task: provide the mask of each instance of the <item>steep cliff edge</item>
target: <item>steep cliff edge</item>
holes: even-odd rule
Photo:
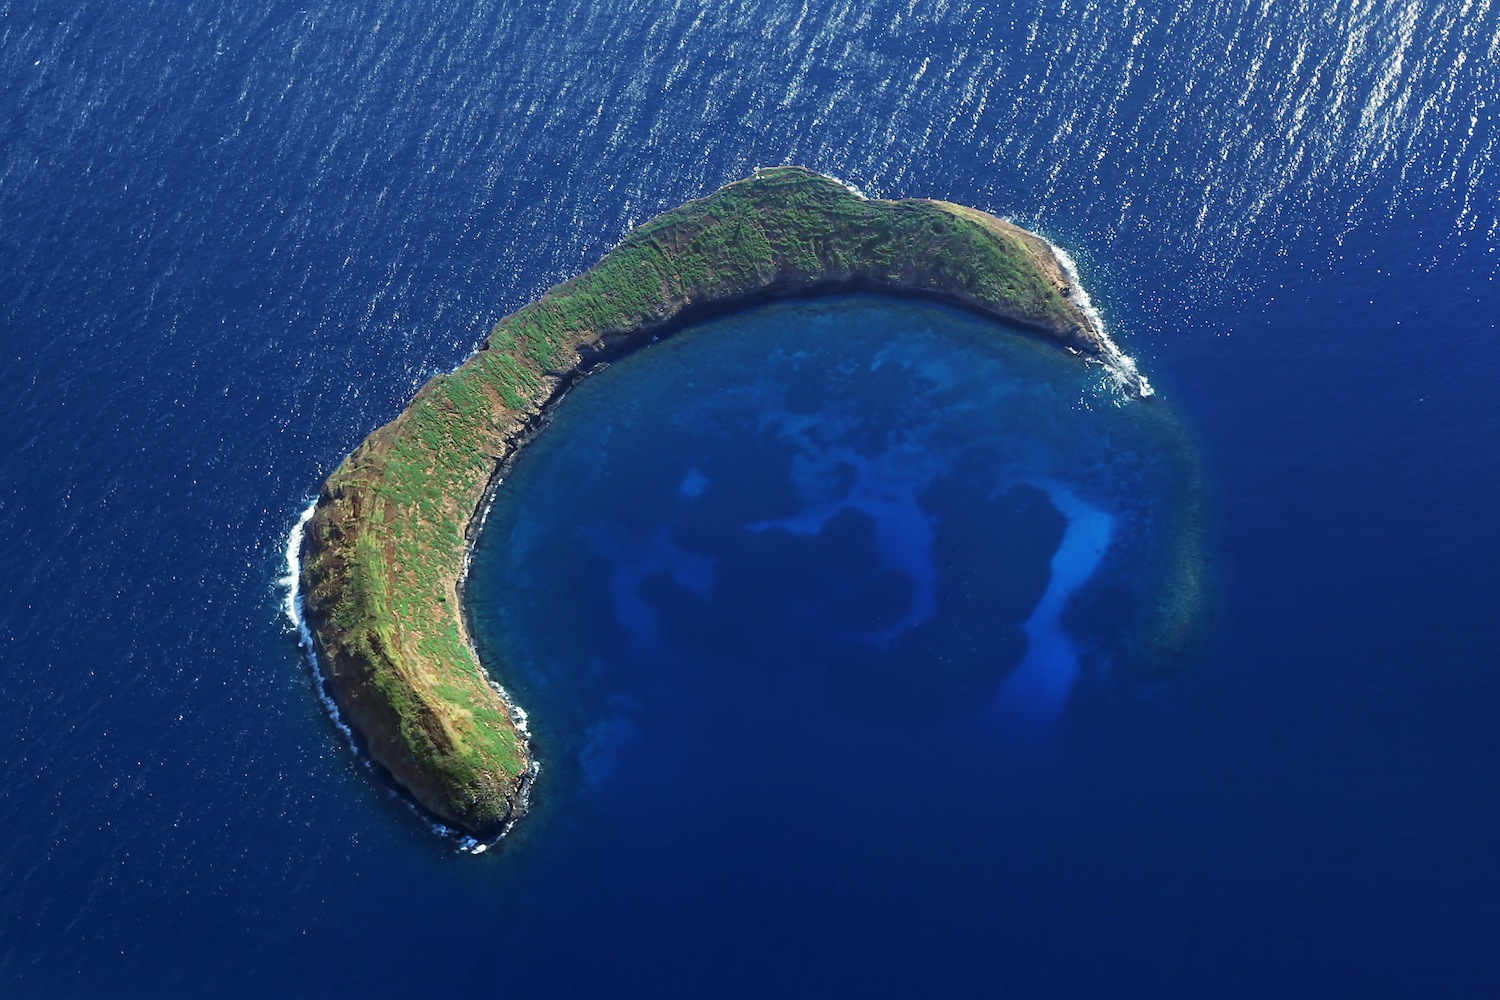
[[[831,179],[798,167],[768,169],[646,222],[585,274],[559,285],[498,323],[481,349],[455,372],[429,380],[396,419],[375,431],[343,461],[322,489],[302,543],[302,586],[306,615],[329,691],[376,761],[424,807],[453,826],[481,837],[495,836],[523,813],[535,763],[519,713],[479,665],[459,602],[468,544],[492,478],[567,384],[601,360],[625,353],[716,310],[778,297],[862,289],[934,298],[1013,324],[1084,357],[1108,360],[1114,350],[1077,303],[1064,270],[1045,240],[983,212],[943,202],[865,200]]]

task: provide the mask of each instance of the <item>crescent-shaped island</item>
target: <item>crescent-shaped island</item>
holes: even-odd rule
[[[1066,270],[1046,240],[987,213],[938,200],[868,200],[836,181],[797,166],[764,170],[640,225],[594,267],[498,322],[481,349],[455,371],[427,381],[397,418],[376,430],[345,459],[321,489],[302,540],[300,589],[304,616],[327,690],[373,759],[426,810],[457,829],[483,839],[501,834],[524,813],[536,766],[521,711],[488,676],[478,659],[461,602],[469,550],[496,480],[573,382],[604,363],[719,311],[779,298],[862,290],[922,297],[956,305],[1115,368],[1127,377],[1127,391],[1149,392],[1085,310]]]

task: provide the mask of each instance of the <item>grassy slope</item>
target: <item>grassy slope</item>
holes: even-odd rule
[[[466,532],[494,470],[559,384],[553,372],[572,371],[601,346],[618,350],[704,305],[850,283],[939,296],[1025,325],[1086,351],[1091,345],[1089,325],[1068,299],[1050,254],[1036,238],[981,212],[933,201],[867,202],[826,178],[798,168],[778,167],[647,221],[588,273],[560,285],[497,324],[484,348],[456,371],[425,384],[400,416],[371,435],[331,476],[319,499],[304,555],[305,594],[331,690],[380,762],[431,811],[473,832],[491,832],[506,819],[529,770],[529,751],[503,700],[487,682],[464,631],[456,589],[463,571]]]

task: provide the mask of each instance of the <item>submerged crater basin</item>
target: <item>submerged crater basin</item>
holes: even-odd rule
[[[829,731],[876,756],[888,752],[892,726],[1033,729],[1057,719],[1081,679],[1135,678],[1168,668],[1188,629],[1197,586],[1197,481],[1193,457],[1171,416],[1156,400],[1122,399],[1089,370],[1054,349],[952,308],[873,296],[846,296],[764,306],[692,327],[585,380],[554,410],[551,427],[525,450],[502,483],[476,549],[467,592],[471,619],[485,659],[541,724],[545,788],[637,783],[722,751],[706,744],[747,737],[760,751],[721,768],[717,781],[752,784],[766,754],[805,753],[799,767],[840,771],[812,751]]]
[[[305,627],[316,676],[370,758],[443,827],[485,839],[501,836],[527,812],[537,765],[524,712],[482,667],[462,599],[472,540],[482,525],[492,488],[579,378],[698,322],[755,304],[870,291],[957,306],[992,322],[995,336],[1027,336],[1100,371],[1126,398],[1145,399],[1152,389],[1103,331],[1064,253],[1037,235],[977,209],[926,199],[871,200],[803,167],[769,168],[648,220],[583,275],[560,284],[497,323],[481,350],[453,372],[427,381],[397,418],[374,431],[330,475],[305,521],[292,606]],[[943,539],[928,539],[917,487],[940,489],[941,477],[893,491],[882,462],[869,467],[853,437],[823,457],[824,476],[854,474],[853,493],[817,492],[802,505],[765,505],[745,528],[780,545],[795,537],[822,547],[828,562],[807,581],[821,580],[830,595],[816,615],[789,593],[788,613],[811,626],[822,618],[863,643],[890,647],[934,615],[939,595],[936,571],[923,568]],[[1081,601],[1053,588],[1028,622],[1028,633],[1071,658],[1073,646],[1058,639],[1057,616]],[[626,622],[645,623],[648,614],[628,607],[651,596],[628,568],[614,588]],[[733,580],[672,533],[648,561],[695,559],[700,571]],[[1179,585],[1156,601],[1157,614],[1190,621],[1196,587]],[[1052,479],[1036,478],[1011,482],[1003,494],[1024,509],[1035,492],[1054,497]],[[676,486],[690,499],[713,488],[709,473],[689,468]],[[1083,497],[1060,479],[1053,513],[1078,509]],[[1130,412],[1169,433],[1166,410],[1141,407]],[[887,563],[873,579],[861,579],[867,547]],[[1053,678],[1052,656],[1021,675]],[[820,420],[805,407],[790,411],[816,433]],[[694,575],[651,573],[655,582],[680,585]],[[1076,541],[1064,545],[1062,567],[1076,567]],[[1101,606],[1090,628],[1107,630],[1109,616]],[[751,558],[739,569],[764,575]]]

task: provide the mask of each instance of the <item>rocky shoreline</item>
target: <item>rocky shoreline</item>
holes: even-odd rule
[[[1120,355],[1081,306],[1065,268],[1044,239],[985,213],[940,201],[869,201],[813,171],[790,167],[767,170],[644,223],[593,268],[500,321],[481,349],[457,370],[424,384],[404,411],[354,450],[323,487],[303,538],[301,586],[307,620],[329,693],[374,759],[414,800],[440,820],[477,838],[495,838],[523,816],[537,768],[523,714],[482,668],[462,600],[471,549],[500,478],[522,448],[546,427],[551,411],[576,381],[610,361],[710,316],[779,299],[864,290],[932,299],[996,319],[1087,359],[1109,364]]]

